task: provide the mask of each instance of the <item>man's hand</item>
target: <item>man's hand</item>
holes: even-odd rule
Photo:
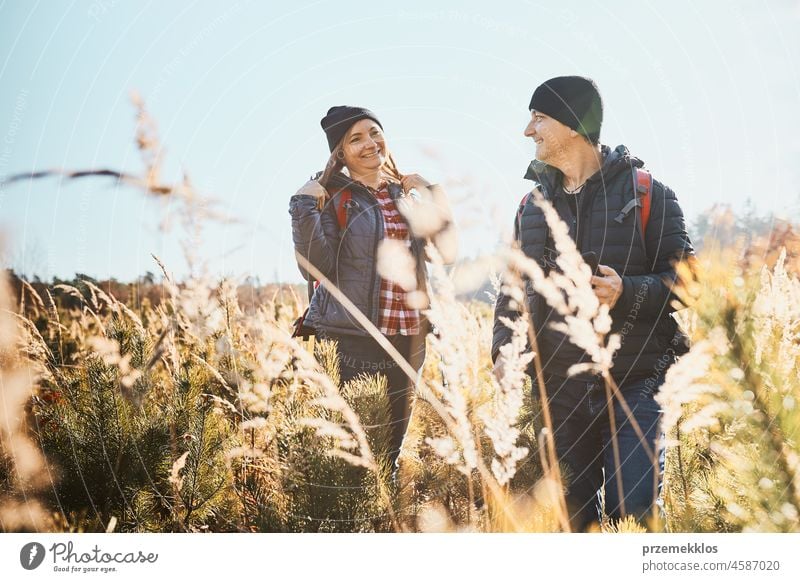
[[[600,303],[608,305],[609,309],[613,308],[621,295],[623,290],[622,279],[614,269],[605,265],[598,265],[598,272],[603,276],[592,276],[591,281],[594,291]]]
[[[492,371],[495,378],[499,383],[504,376],[504,372],[503,357],[499,355],[493,366],[493,370]]]

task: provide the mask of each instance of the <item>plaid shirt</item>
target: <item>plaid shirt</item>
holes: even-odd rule
[[[403,288],[388,280],[381,278],[380,282],[379,321],[379,330],[386,335],[416,335],[420,333],[420,319],[418,310],[407,307],[405,302],[406,292]],[[388,185],[384,184],[377,191],[371,190],[379,203],[383,219],[385,236],[392,239],[405,241],[410,249],[411,243],[408,227],[388,192]]]

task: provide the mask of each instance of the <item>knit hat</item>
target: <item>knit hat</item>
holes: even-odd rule
[[[551,79],[536,88],[530,101],[529,110],[535,110],[555,119],[586,137],[593,143],[598,144],[603,115],[603,107],[602,100],[596,85],[591,79],[578,76],[564,76]]]
[[[383,129],[382,125],[374,113],[365,108],[346,106],[334,106],[329,109],[326,116],[320,122],[323,130],[325,131],[331,153],[353,124],[363,119],[370,119],[374,121]]]

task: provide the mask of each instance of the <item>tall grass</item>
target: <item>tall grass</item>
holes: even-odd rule
[[[568,531],[563,492],[565,485],[555,454],[540,374],[531,383],[524,371],[532,361],[540,372],[534,334],[525,317],[504,322],[512,329],[512,341],[503,348],[504,375],[494,378],[489,354],[492,314],[486,303],[457,301],[457,275],[446,270],[431,244],[431,280],[425,294],[426,314],[433,326],[397,480],[392,480],[388,459],[386,379],[361,377],[341,385],[334,344],[326,341],[301,342],[290,337],[291,323],[304,307],[290,289],[278,287],[254,309],[243,309],[235,281],[208,279],[201,257],[188,253],[192,274],[178,282],[161,263],[160,302],[124,302],[90,281],[38,289],[24,282],[16,295],[0,282],[0,444],[0,527],[5,531],[545,531]],[[666,522],[646,525],[676,531],[798,531],[798,398],[800,394],[800,285],[781,257],[770,270],[755,263],[752,254],[723,252],[707,245],[696,269],[682,268],[681,298],[693,306],[681,315],[696,344],[671,370],[659,397],[670,439],[664,494]],[[609,335],[610,317],[591,291],[589,273],[553,210],[539,199],[558,244],[560,270],[544,277],[537,265],[515,250],[495,258],[505,272],[500,285],[524,307],[521,274],[565,317],[564,333],[592,356],[591,368],[607,378],[609,399],[617,396],[609,373],[618,339]],[[140,125],[137,137],[145,168],[143,176],[124,180],[151,195],[178,197],[185,205],[185,218],[195,237],[209,216],[187,179],[165,186],[160,170],[161,152],[154,125],[137,100]],[[640,531],[644,525],[628,520],[603,524],[604,531]],[[108,172],[60,172],[73,178]]]
[[[672,529],[687,531],[799,531],[800,469],[798,459],[800,367],[800,280],[785,270],[785,251],[780,254],[771,270],[765,264],[757,274],[738,269],[738,252],[711,247],[701,258],[697,279],[685,268],[681,296],[695,305],[687,319],[697,343],[689,353],[670,370],[658,399],[666,409],[664,426],[673,440],[666,480],[666,495]]]

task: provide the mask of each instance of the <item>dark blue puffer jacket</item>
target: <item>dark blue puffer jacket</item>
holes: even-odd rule
[[[604,161],[600,171],[590,178],[583,189],[577,224],[565,198],[560,195],[562,174],[557,169],[537,161],[532,162],[525,177],[533,180],[567,223],[580,252],[595,251],[601,264],[611,266],[623,279],[623,292],[610,313],[613,321],[611,332],[621,334],[622,345],[615,355],[612,374],[617,382],[650,376],[654,371],[667,369],[677,355],[686,351],[688,342],[672,317],[674,296],[668,285],[677,277],[672,263],[694,254],[675,193],[655,179],[651,194],[651,210],[644,243],[641,234],[640,215],[635,209],[627,214],[621,223],[615,220],[625,205],[634,198],[634,169],[644,166],[642,161],[630,155],[625,145],[613,149],[602,146]],[[547,257],[548,228],[542,211],[530,200],[519,210],[514,228],[514,236],[524,253],[546,268],[552,257]],[[499,319],[502,315],[515,319],[520,313],[509,307],[509,296],[501,294],[496,302],[492,352],[492,360],[496,359],[501,346],[510,341],[511,332]],[[542,337],[544,323],[549,311],[542,297],[526,284],[527,304],[538,339]],[[564,341],[561,348],[576,355],[576,364],[583,352]],[[548,329],[545,334],[555,333]]]
[[[332,194],[321,211],[317,208],[315,196],[297,194],[291,197],[289,211],[291,216],[294,250],[307,259],[341,290],[374,325],[378,327],[380,279],[376,266],[378,245],[384,237],[384,226],[379,203],[367,188],[341,174],[336,174],[330,180],[327,191]],[[329,292],[324,285],[320,285],[312,297],[305,323],[319,332],[328,332],[336,334],[368,335],[366,331]],[[418,289],[425,289],[426,275],[423,240],[412,238],[411,251],[416,263]],[[347,187],[351,192],[351,200],[345,204],[346,224],[344,229],[340,229],[336,213],[342,192]],[[396,200],[403,192],[398,184],[389,183],[389,195]],[[302,275],[310,282],[316,278],[299,266]]]

